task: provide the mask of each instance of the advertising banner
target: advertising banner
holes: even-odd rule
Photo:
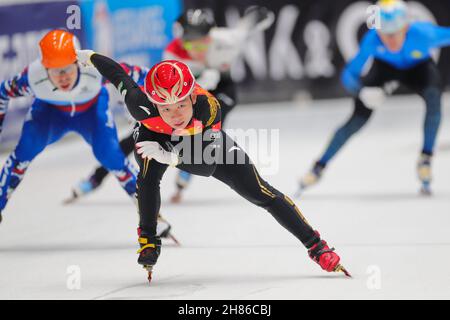
[[[299,0],[295,1],[283,0],[278,1],[262,0],[256,2],[251,0],[219,0],[215,1],[185,0],[185,8],[211,7],[215,13],[218,24],[222,26],[233,26],[242,15],[245,9],[254,4],[267,7],[275,13],[276,20],[272,27],[263,34],[254,37],[249,41],[242,60],[234,65],[233,78],[240,83],[241,101],[250,102],[291,99],[299,92],[317,98],[328,98],[341,96],[346,94],[339,81],[339,76],[347,60],[354,56],[358,49],[360,39],[367,30],[367,22],[371,14],[368,8],[376,1],[324,0]],[[422,1],[409,1],[410,12],[414,19],[432,21],[441,25],[450,26],[450,1],[424,0]],[[450,50],[444,49],[439,57],[439,65],[447,84],[449,84],[448,74],[450,70]]]

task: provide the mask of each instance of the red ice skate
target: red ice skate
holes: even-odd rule
[[[328,272],[343,272],[347,277],[351,277],[350,273],[340,264],[340,256],[336,253],[334,248],[330,248],[325,240],[321,240],[308,250],[308,254],[312,260],[319,264],[322,269]],[[320,237],[319,233],[316,230],[316,234]]]

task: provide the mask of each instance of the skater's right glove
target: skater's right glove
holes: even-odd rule
[[[175,167],[179,164],[180,160],[177,154],[164,150],[158,142],[152,141],[143,141],[136,144],[137,149],[137,153],[143,157],[141,158],[153,159],[160,163]]]
[[[377,87],[365,87],[359,92],[359,97],[366,107],[367,107],[371,109],[376,109],[383,105],[386,99],[386,94],[384,90],[384,89]]]
[[[90,59],[93,54],[96,53],[92,50],[76,50],[76,53],[78,58],[78,62],[84,66],[93,66],[93,65]]]

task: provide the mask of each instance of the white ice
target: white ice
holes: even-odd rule
[[[296,201],[309,221],[341,256],[343,263],[355,278],[347,279],[341,274],[327,274],[308,258],[304,247],[266,212],[246,202],[226,186],[212,179],[196,178],[187,191],[183,205],[171,205],[168,200],[174,189],[175,170],[168,170],[162,185],[162,212],[172,224],[174,233],[183,244],[179,248],[166,241],[151,284],[147,285],[145,272],[136,263],[136,236],[137,216],[134,206],[113,178],[108,178],[103,188],[72,206],[63,206],[62,201],[69,193],[71,186],[89,173],[95,163],[88,146],[79,138],[51,146],[33,162],[23,182],[4,211],[4,220],[0,228],[0,299],[306,299],[321,298],[345,299],[450,298],[450,104],[446,95],[444,117],[434,164],[434,197],[420,197],[415,168],[422,141],[423,104],[417,97],[397,97],[390,99],[386,106],[377,111],[367,127],[355,137],[330,165],[321,183]],[[280,128],[280,168],[278,174],[264,177],[286,194],[294,194],[299,176],[305,173],[323,150],[334,129],[347,118],[351,109],[351,101],[344,99],[315,102],[300,107],[298,103],[271,104],[238,108],[231,115],[227,126],[245,128]],[[80,289],[76,285],[77,269],[80,271]],[[2,155],[1,164],[7,156]]]

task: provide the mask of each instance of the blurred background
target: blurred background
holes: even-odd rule
[[[250,103],[319,99],[340,97],[346,94],[339,81],[339,76],[345,62],[357,52],[359,39],[366,30],[367,7],[375,1],[323,0],[270,1],[234,0],[134,0],[130,1],[112,0],[50,1],[26,0],[12,1],[0,0],[0,79],[4,80],[19,72],[29,63],[38,57],[37,43],[43,34],[54,28],[68,28],[79,37],[83,46],[113,57],[117,60],[144,66],[150,66],[159,61],[163,50],[172,38],[172,25],[184,9],[209,7],[213,10],[219,26],[234,26],[247,7],[256,4],[267,7],[276,14],[276,20],[270,29],[252,37],[243,56],[232,67],[232,77],[239,85],[239,100],[241,106]],[[409,1],[412,16],[416,19],[433,21],[442,25],[450,25],[450,1],[423,0],[419,1]],[[11,145],[17,137],[22,125],[22,120],[30,102],[25,99],[16,99],[11,104],[2,138],[1,149]],[[450,51],[436,54],[446,85],[450,80],[447,75],[450,70]]]
[[[408,95],[401,89],[398,96],[389,99],[351,146],[339,155],[320,186],[300,198],[301,210],[340,253],[346,266],[354,276],[352,282],[325,275],[298,250],[298,242],[274,222],[272,217],[246,201],[214,179],[197,177],[188,189],[182,206],[171,204],[170,197],[175,193],[177,170],[169,170],[161,186],[163,213],[173,226],[182,247],[166,246],[156,274],[162,281],[149,290],[142,271],[135,263],[137,217],[134,206],[115,181],[106,184],[96,194],[70,206],[62,205],[74,184],[84,178],[97,163],[88,145],[74,133],[39,156],[11,202],[0,229],[0,298],[117,299],[259,299],[302,298],[359,299],[450,298],[450,269],[441,266],[449,265],[450,226],[450,91],[444,95],[442,124],[437,156],[433,163],[433,197],[420,197],[416,170],[422,139],[424,103],[418,96]],[[243,54],[232,67],[231,75],[238,85],[239,105],[231,112],[227,128],[275,130],[279,139],[274,142],[279,150],[266,153],[275,158],[278,171],[270,173],[270,183],[291,196],[298,189],[298,178],[309,170],[335,128],[349,118],[354,105],[339,80],[344,63],[357,52],[359,40],[367,29],[367,8],[376,1],[322,0],[213,0],[96,0],[60,1],[0,0],[0,81],[13,76],[38,57],[38,43],[43,34],[54,28],[68,28],[80,38],[82,46],[113,57],[117,60],[149,67],[160,60],[164,49],[173,37],[173,23],[185,9],[210,7],[214,13],[219,26],[234,26],[250,5],[266,6],[275,13],[275,21],[270,28],[251,37]],[[4,163],[19,134],[31,100],[15,98],[10,105],[0,143],[0,163]],[[407,1],[413,18],[450,26],[450,0]],[[82,267],[83,290],[68,291],[65,277],[68,264]],[[450,84],[450,49],[435,53],[446,87]],[[113,105],[120,132],[129,134],[130,126],[125,119],[125,108]],[[373,267],[382,275],[382,287],[370,287]],[[265,136],[261,133],[257,152],[268,150]],[[265,157],[254,163],[263,170]],[[248,151],[253,161],[257,153]]]

